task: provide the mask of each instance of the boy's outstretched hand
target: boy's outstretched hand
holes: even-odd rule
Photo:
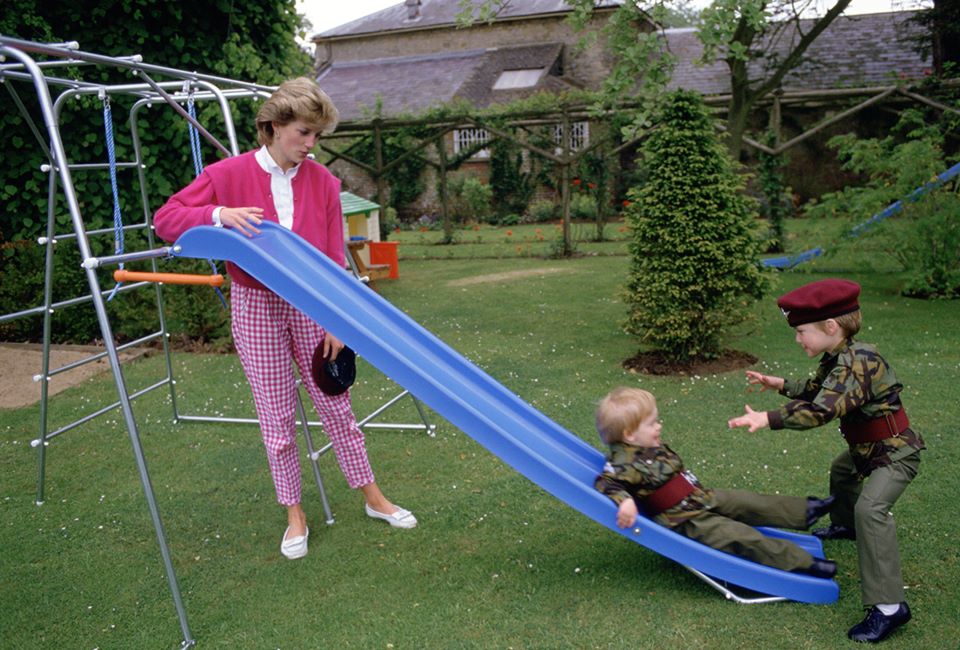
[[[745,405],[745,414],[728,420],[728,427],[732,428],[745,426],[749,427],[748,431],[752,433],[757,430],[769,426],[769,419],[766,411],[754,411],[749,405]]]
[[[765,390],[771,390],[778,391],[782,389],[784,385],[784,380],[783,378],[766,375],[753,371],[747,369],[746,374],[749,385],[759,385],[761,392]]]

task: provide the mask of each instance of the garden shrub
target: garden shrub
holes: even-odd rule
[[[387,241],[390,234],[400,227],[400,223],[398,219],[396,209],[392,207],[387,207],[380,213],[379,227],[380,237],[381,241]]]
[[[900,240],[897,256],[909,267],[908,276],[901,293],[907,296],[925,298],[960,298],[960,200],[955,193],[943,193],[931,197],[922,204],[910,207],[909,213],[915,213],[916,224],[907,237]]]
[[[587,219],[595,219],[597,216],[597,201],[595,197],[587,194],[573,194],[570,200],[570,210],[571,218],[584,220]]]
[[[18,313],[43,305],[45,273],[45,248],[32,241],[23,240],[0,245],[0,314]],[[51,336],[54,343],[89,343],[99,330],[96,314],[92,307],[88,304],[62,308],[54,312],[52,320],[54,325]],[[52,287],[53,303],[89,294],[89,288],[85,273],[79,268],[80,260],[75,252],[65,248],[56,254],[53,269]],[[43,317],[40,313],[0,323],[0,340],[42,342],[43,326]],[[105,287],[111,286],[104,272],[101,277]]]
[[[447,184],[448,196],[452,215],[457,222],[464,223],[481,220],[492,212],[493,191],[491,187],[473,176],[462,174],[450,175]]]
[[[470,220],[476,220],[482,215],[489,214],[492,210],[493,189],[487,184],[474,177],[469,177],[464,180],[462,191],[463,200],[468,210]]]
[[[716,357],[721,351],[722,339],[730,328],[747,320],[751,302],[763,296],[768,283],[758,262],[761,244],[752,232],[756,207],[743,192],[743,182],[726,150],[715,134],[714,126],[698,93],[678,90],[667,96],[659,114],[659,126],[642,145],[640,162],[648,171],[647,183],[629,190],[630,203],[625,212],[632,234],[629,248],[631,259],[625,295],[629,315],[624,329],[674,361]]]
[[[531,221],[535,223],[547,222],[557,217],[557,205],[552,201],[548,199],[537,199],[531,203],[528,208],[527,213]]]

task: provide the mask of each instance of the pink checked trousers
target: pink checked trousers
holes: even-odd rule
[[[291,360],[296,362],[304,385],[322,422],[324,431],[330,439],[340,467],[350,487],[354,489],[374,482],[374,476],[368,460],[363,433],[357,425],[350,403],[349,391],[337,396],[328,396],[317,388],[310,371],[313,352],[324,336],[324,329],[274,293],[233,283],[231,287],[232,334],[246,376],[250,385],[259,419],[265,448],[279,503],[286,506],[297,504],[301,499],[301,471],[296,439],[296,386]]]

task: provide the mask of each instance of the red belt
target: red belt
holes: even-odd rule
[[[665,511],[679,503],[694,491],[695,487],[683,473],[677,473],[669,480],[646,497],[643,501],[644,508],[649,516],[654,516]]]
[[[874,442],[897,436],[909,427],[909,422],[905,410],[902,408],[894,412],[886,411],[883,417],[875,418],[864,422],[850,423],[841,422],[841,432],[848,443],[854,444],[859,443]]]

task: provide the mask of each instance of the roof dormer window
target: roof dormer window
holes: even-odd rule
[[[493,86],[493,90],[501,90],[525,88],[536,86],[543,74],[545,69],[541,68],[535,68],[508,70],[504,70],[497,79]]]
[[[406,20],[411,21],[416,20],[420,18],[420,10],[421,0],[405,0],[405,4],[407,11],[407,15]]]

